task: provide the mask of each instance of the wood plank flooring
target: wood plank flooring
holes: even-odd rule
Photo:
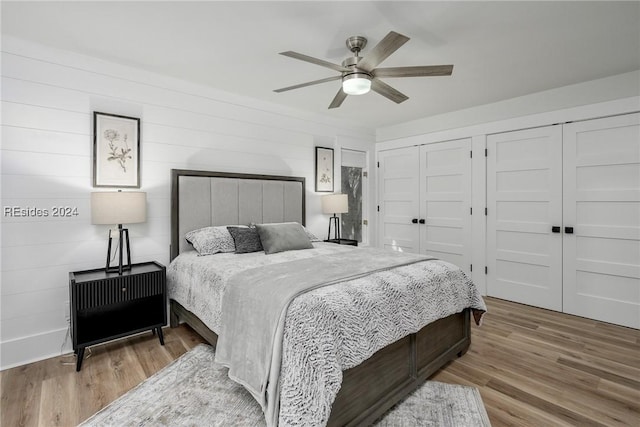
[[[481,327],[472,326],[472,345],[467,354],[451,363],[434,375],[433,380],[475,386],[479,388],[493,426],[640,426],[640,331],[491,298],[486,298],[489,310]],[[76,373],[73,357],[63,356],[0,372],[1,390],[0,425],[4,427],[33,426],[74,426],[88,417],[202,341],[200,337],[187,326],[165,330],[165,346],[161,348],[156,337],[149,333],[92,348],[91,357],[84,361],[81,373]]]

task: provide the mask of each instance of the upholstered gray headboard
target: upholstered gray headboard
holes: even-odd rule
[[[239,174],[231,173],[172,169],[171,246],[171,261],[182,251],[192,249],[183,236],[189,231],[208,226],[259,223],[266,223],[296,221],[305,226],[305,178],[267,175]]]

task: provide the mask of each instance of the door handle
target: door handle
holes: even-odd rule
[[[419,222],[421,224],[425,224],[425,219],[420,219]]]
[[[555,233],[560,233],[561,231],[561,227],[559,226],[552,226],[552,232]]]
[[[414,224],[417,224],[418,223],[418,219],[417,218],[414,218],[410,221]]]
[[[574,228],[572,227],[565,227],[565,233],[568,234],[573,234],[574,232]]]

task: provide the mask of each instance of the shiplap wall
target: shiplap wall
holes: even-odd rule
[[[133,262],[155,260],[167,264],[169,260],[170,224],[170,168],[184,168],[302,176],[307,177],[307,225],[320,236],[325,230],[327,217],[321,214],[319,196],[313,192],[314,146],[331,144],[335,148],[349,148],[349,140],[355,149],[374,142],[374,132],[341,122],[234,95],[171,78],[11,38],[4,37],[2,43],[2,130],[1,169],[2,225],[0,345],[0,367],[5,368],[56,355],[70,350],[69,341],[63,346],[67,332],[68,271],[101,267],[105,259],[107,227],[91,225],[89,199],[92,189],[92,111],[99,111],[141,117],[141,190],[148,193],[148,222],[130,226]],[[4,216],[5,206],[33,207],[50,210],[54,206],[78,207],[79,216],[71,218],[15,218]]]

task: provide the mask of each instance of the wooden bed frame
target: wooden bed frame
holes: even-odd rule
[[[383,348],[361,364],[343,372],[343,380],[341,388],[333,404],[328,426],[345,426],[368,425],[422,384],[426,379],[451,360],[464,354],[470,346],[470,309],[439,320],[427,325],[415,334],[411,334]],[[179,170],[172,170],[172,242],[171,259],[178,255],[179,231],[179,214],[178,180],[180,176],[222,177],[265,180],[274,179],[293,179],[286,177]],[[170,327],[177,327],[182,320],[215,347],[217,340],[217,334],[211,330],[195,315],[175,301],[170,300]],[[304,222],[304,197],[302,197],[303,218]]]

